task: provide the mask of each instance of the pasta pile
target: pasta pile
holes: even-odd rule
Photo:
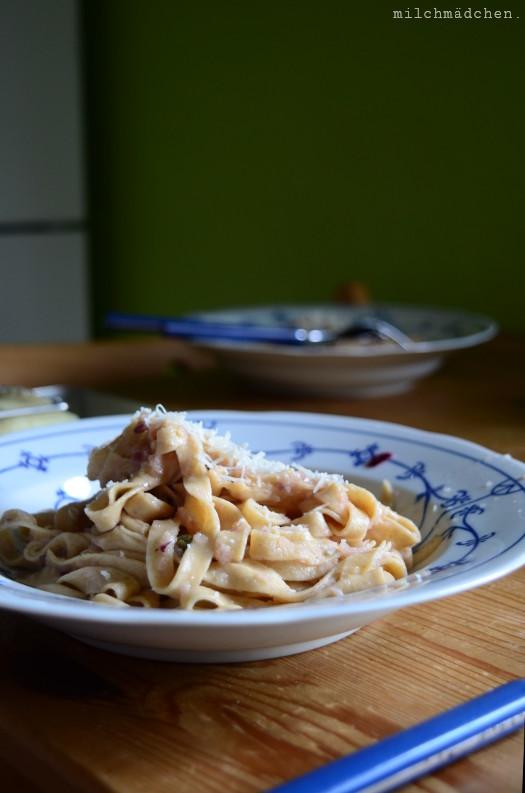
[[[314,472],[300,466],[279,463],[237,445],[228,439],[187,420],[183,414],[141,409],[117,438],[91,452],[87,477],[100,482],[101,489],[90,501],[69,503],[59,509],[32,515],[17,509],[5,512],[0,522],[0,558],[16,579],[47,591],[115,606],[234,609],[292,603],[344,594],[388,583],[406,575],[412,559],[412,548],[421,537],[414,523],[378,501],[370,491],[344,480],[340,475]]]

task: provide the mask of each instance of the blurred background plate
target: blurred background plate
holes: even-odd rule
[[[314,346],[294,346],[235,341],[193,341],[198,348],[213,352],[219,365],[268,389],[296,393],[338,397],[345,396],[358,398],[398,394],[410,389],[418,379],[430,374],[438,368],[447,354],[485,342],[497,333],[496,323],[486,316],[455,310],[393,304],[381,304],[361,306],[325,305],[277,305],[254,308],[242,308],[196,313],[192,317],[215,322],[290,326],[339,330],[360,317],[374,314],[398,327],[414,340],[413,347],[408,351],[391,342],[359,339],[341,340],[335,344]]]

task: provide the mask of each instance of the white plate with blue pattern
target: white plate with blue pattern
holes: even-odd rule
[[[322,414],[213,411],[188,412],[189,419],[199,420],[255,450],[264,450],[270,458],[299,463],[313,469],[337,472],[379,494],[383,480],[389,480],[397,494],[395,508],[412,518],[421,528],[422,540],[417,550],[415,567],[407,579],[385,587],[317,602],[229,612],[150,609],[118,609],[43,592],[0,576],[0,607],[26,614],[91,644],[120,653],[163,660],[194,662],[247,661],[293,654],[328,644],[395,610],[455,594],[490,582],[515,570],[525,563],[525,464],[460,439],[387,423]],[[0,511],[15,507],[33,511],[59,506],[69,500],[86,498],[95,488],[84,476],[89,450],[117,435],[129,420],[129,415],[78,420],[69,424],[10,435],[0,440]]]
[[[360,318],[372,315],[393,324],[414,340],[407,351],[392,342],[355,339],[339,341],[333,344],[301,346],[238,341],[194,340],[195,345],[213,354],[221,366],[267,390],[332,397],[365,398],[403,393],[408,390],[420,379],[431,374],[440,367],[445,357],[451,353],[486,342],[497,333],[497,324],[488,317],[456,309],[387,304],[352,306],[324,305],[282,305],[203,312],[191,316],[197,319],[230,325],[251,325],[320,328],[338,332]]]

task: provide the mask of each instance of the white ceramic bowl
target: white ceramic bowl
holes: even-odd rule
[[[387,423],[336,416],[300,413],[251,413],[220,411],[201,411],[187,414],[222,432],[231,431],[233,439],[283,461],[296,461],[311,468],[339,472],[379,493],[382,480],[389,479],[398,493],[397,508],[414,519],[423,531],[415,568],[408,578],[391,586],[312,603],[231,612],[118,609],[43,592],[0,576],[0,607],[28,615],[94,645],[117,652],[156,659],[195,662],[244,661],[276,657],[305,651],[335,641],[396,609],[447,596],[487,583],[516,569],[525,562],[525,464],[462,440]],[[128,416],[83,419],[70,424],[6,436],[0,443],[0,510],[17,507],[32,511],[59,505],[69,499],[86,497],[95,488],[83,477],[89,449],[115,436],[128,421]],[[370,468],[381,452],[388,452],[393,456]]]
[[[195,341],[196,346],[213,353],[221,366],[267,389],[322,396],[364,398],[401,393],[411,388],[417,380],[434,372],[447,354],[485,342],[496,334],[497,326],[490,318],[462,311],[424,307],[380,304],[376,306],[359,307],[326,305],[274,306],[206,312],[192,316],[215,322],[281,325],[339,330],[361,315],[373,312],[397,326],[416,340],[409,351],[389,342],[366,344],[355,340],[329,345],[298,346],[232,341]]]

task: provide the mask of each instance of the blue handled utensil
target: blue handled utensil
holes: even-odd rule
[[[115,330],[150,332],[181,338],[202,339],[301,345],[314,345],[332,343],[339,340],[367,336],[391,341],[403,349],[410,349],[414,342],[399,329],[386,321],[372,315],[362,316],[351,321],[344,328],[337,330],[325,328],[309,328],[278,325],[260,325],[248,323],[217,322],[193,317],[170,317],[112,312],[106,316],[106,327]]]
[[[364,749],[353,753],[273,789],[271,793],[385,793],[393,790],[479,749],[499,739],[523,725],[525,721],[525,680],[517,680],[501,686],[490,692]]]
[[[115,330],[121,330],[158,333],[167,336],[195,339],[230,340],[250,342],[266,342],[284,344],[316,343],[326,341],[317,330],[309,331],[305,329],[282,326],[264,326],[245,323],[236,323],[216,322],[189,317],[164,317],[148,315],[127,314],[112,312],[106,316],[106,327]]]

